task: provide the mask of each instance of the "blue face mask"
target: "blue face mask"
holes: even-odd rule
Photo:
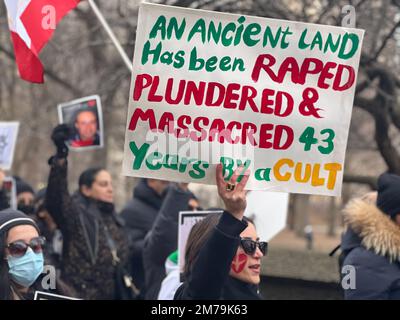
[[[43,271],[44,262],[43,253],[34,253],[32,249],[28,247],[28,249],[24,256],[20,257],[8,257],[9,274],[15,282],[23,287],[28,288],[33,284]]]

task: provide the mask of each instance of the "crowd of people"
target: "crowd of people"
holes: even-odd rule
[[[250,172],[246,171],[244,178],[238,179],[244,168],[238,168],[228,181],[223,178],[222,166],[217,166],[216,181],[218,192],[225,206],[221,213],[210,214],[194,226],[189,235],[185,252],[185,268],[182,275],[178,266],[178,217],[180,211],[201,210],[197,199],[185,183],[173,183],[152,179],[141,179],[133,191],[133,196],[120,213],[115,210],[111,174],[105,168],[89,168],[80,175],[76,193],[70,194],[68,183],[68,152],[67,142],[71,133],[68,125],[59,125],[53,131],[52,138],[57,152],[48,160],[50,168],[47,187],[37,192],[20,178],[15,176],[18,209],[11,209],[2,187],[5,173],[0,170],[0,300],[31,300],[35,291],[47,291],[80,299],[171,299],[179,300],[206,299],[210,300],[233,299],[245,300],[262,299],[259,288],[262,259],[268,252],[268,243],[259,238],[256,227],[252,221],[244,216],[246,205],[246,185]],[[344,210],[347,229],[343,236],[340,260],[341,266],[350,265],[355,268],[356,287],[344,291],[346,299],[400,299],[400,198],[396,196],[400,188],[400,177],[384,173],[379,179],[377,192],[351,201]],[[52,265],[55,271],[55,285],[50,288],[43,288],[43,270],[46,265]]]

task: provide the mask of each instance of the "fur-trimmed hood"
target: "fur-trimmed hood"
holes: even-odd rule
[[[374,204],[369,201],[358,199],[354,199],[343,209],[345,224],[355,233],[356,237],[360,239],[361,243],[366,249],[374,251],[376,254],[387,257],[392,261],[400,261],[400,226],[395,223],[389,216],[385,214]]]

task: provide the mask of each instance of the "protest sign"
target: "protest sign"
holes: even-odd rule
[[[60,295],[50,293],[39,291],[35,291],[34,298],[34,300],[82,300],[76,298]]]
[[[18,133],[19,126],[19,122],[0,122],[0,168],[6,170],[11,170],[14,154]]]
[[[247,185],[247,189],[329,195],[340,195],[342,183],[345,155],[363,36],[363,30],[255,17],[142,3],[139,12],[126,131],[123,173],[129,176],[148,177],[176,181],[215,184],[215,165],[222,162],[226,179],[231,176],[235,168],[241,165],[252,171]]]
[[[289,200],[289,194],[284,193],[261,191],[257,190],[255,191],[251,191],[246,195],[247,205],[245,212],[245,216],[249,218],[254,222],[258,236],[263,241],[269,241],[282,230],[286,225]]]
[[[101,103],[100,97],[97,95],[93,95],[58,105],[58,114],[60,123],[64,123],[69,125],[71,129],[71,135],[68,141],[68,145],[71,150],[78,151],[102,148],[103,146],[103,121]]]
[[[183,211],[179,213],[178,232],[178,263],[180,272],[182,273],[184,269],[185,259],[185,249],[188,237],[190,232],[192,228],[197,222],[202,220],[206,216],[209,214],[222,213],[222,211]]]

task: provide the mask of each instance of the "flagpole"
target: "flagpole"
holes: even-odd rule
[[[107,22],[94,1],[95,0],[88,0],[89,4],[93,10],[100,22],[111,39],[117,50],[121,56],[122,59],[130,72],[132,72],[133,66],[131,61],[124,50],[116,37]]]

